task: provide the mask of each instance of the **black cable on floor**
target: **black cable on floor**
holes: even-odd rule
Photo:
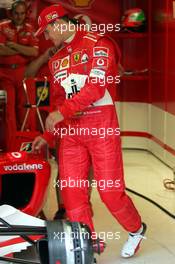
[[[175,215],[174,215],[161,206],[153,200],[135,191],[131,189],[127,188],[126,189],[126,190],[144,199],[152,203],[153,204],[169,216],[174,219],[175,219]]]

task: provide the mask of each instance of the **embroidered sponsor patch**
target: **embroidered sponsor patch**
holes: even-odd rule
[[[89,58],[87,54],[85,53],[82,55],[81,62],[84,63],[88,62]]]
[[[90,73],[90,77],[100,78],[101,79],[105,78],[105,71],[98,69],[92,69]]]
[[[52,71],[54,72],[58,70],[60,66],[60,60],[56,60],[52,62]]]
[[[64,89],[66,93],[66,98],[68,99],[72,98],[75,94],[79,93],[82,87],[84,87],[87,77],[87,75],[77,74],[75,74],[71,73],[65,80],[61,81],[61,84]]]
[[[92,67],[94,68],[107,69],[108,67],[108,59],[106,58],[94,58],[93,60]]]
[[[48,22],[58,17],[58,16],[57,12],[51,12],[53,13],[49,13],[46,17],[47,22]]]
[[[68,74],[67,70],[59,72],[58,72],[54,75],[55,81],[57,81],[61,79],[61,80],[67,78]]]
[[[62,59],[61,58],[60,67],[59,69],[61,70],[66,69],[70,67],[70,56],[68,56]]]
[[[81,63],[81,56],[82,52],[80,50],[79,52],[73,53],[71,59],[72,65],[74,66]]]
[[[82,64],[88,62],[88,58],[89,59],[87,54],[85,50],[81,50],[83,51],[79,51],[72,54],[71,59],[71,65],[74,66],[79,65],[77,64]]]
[[[109,49],[104,47],[94,47],[93,52],[94,57],[99,57],[103,56],[104,57],[108,57],[109,55]]]

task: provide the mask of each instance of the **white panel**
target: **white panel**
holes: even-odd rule
[[[175,149],[175,116],[169,113],[167,113],[166,116],[166,144],[170,146],[174,149]]]
[[[166,127],[165,125],[166,133],[166,138],[165,143],[172,148],[175,149],[175,116],[167,112],[166,115]],[[165,152],[165,162],[170,165],[170,166],[175,167],[175,156],[172,154],[166,151]]]
[[[149,143],[149,139],[145,138],[137,137],[122,137],[122,148],[126,148],[141,149],[148,150]]]
[[[166,112],[159,108],[155,106],[150,104],[140,103],[118,102],[117,101],[116,105],[121,131],[128,131],[147,132],[152,135],[157,139],[166,144],[175,150],[175,116]],[[150,139],[138,137],[126,136],[128,137],[122,137],[122,148],[131,148],[146,149],[150,151],[159,158],[172,167],[175,167],[175,156],[167,151],[157,143]]]
[[[161,141],[163,144],[165,141],[166,135],[165,130],[166,116],[166,112],[159,108],[154,106],[155,105],[151,105],[151,112],[150,119],[151,117],[150,124],[150,134]],[[165,149],[155,142],[151,140],[149,150],[155,155],[159,158],[165,161]]]
[[[166,151],[165,152],[165,157],[164,162],[172,168],[175,168],[175,156],[170,153]]]
[[[135,103],[125,102],[121,102],[120,105],[120,126],[122,131],[132,131],[147,132],[148,130],[148,104],[144,103]]]
[[[150,141],[150,148],[147,150],[149,150],[155,155],[162,160],[165,161],[165,152],[164,148],[163,148],[155,142],[151,140]]]
[[[152,105],[151,108],[151,116],[150,133],[158,139],[162,141],[163,142],[165,142],[166,135],[165,134],[165,111],[164,111],[159,108]]]

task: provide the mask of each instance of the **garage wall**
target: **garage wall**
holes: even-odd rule
[[[151,133],[153,137],[150,145],[150,149],[167,163],[173,167],[175,163],[175,88],[174,90],[175,82],[175,56],[174,52],[175,34],[175,1],[171,0],[165,1],[152,1],[152,11],[153,15],[152,24],[152,67],[151,80],[152,84],[151,91]]]
[[[126,41],[122,46],[122,51],[124,54],[124,63],[128,68],[129,60],[127,57],[127,52],[133,51],[133,56],[138,49],[138,57],[135,58],[133,67],[136,67],[136,63],[142,68],[149,66],[150,71],[148,76],[148,80],[144,79],[135,81],[127,80],[122,80],[119,89],[119,101],[117,104],[120,114],[120,122],[122,133],[122,137],[123,147],[131,147],[135,148],[148,149],[171,166],[174,167],[175,161],[175,82],[175,54],[174,50],[175,36],[175,10],[173,10],[173,0],[159,1],[153,1],[153,0],[148,3],[150,4],[148,38],[142,39],[137,39]],[[143,47],[147,45],[148,50]]]

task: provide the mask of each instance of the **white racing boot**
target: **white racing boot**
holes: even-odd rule
[[[142,223],[142,228],[136,233],[129,233],[129,235],[128,239],[125,243],[121,252],[121,256],[124,258],[128,258],[134,256],[137,251],[138,251],[140,244],[142,240],[143,239],[147,239],[144,236],[144,235],[146,231],[147,227],[145,223]]]

